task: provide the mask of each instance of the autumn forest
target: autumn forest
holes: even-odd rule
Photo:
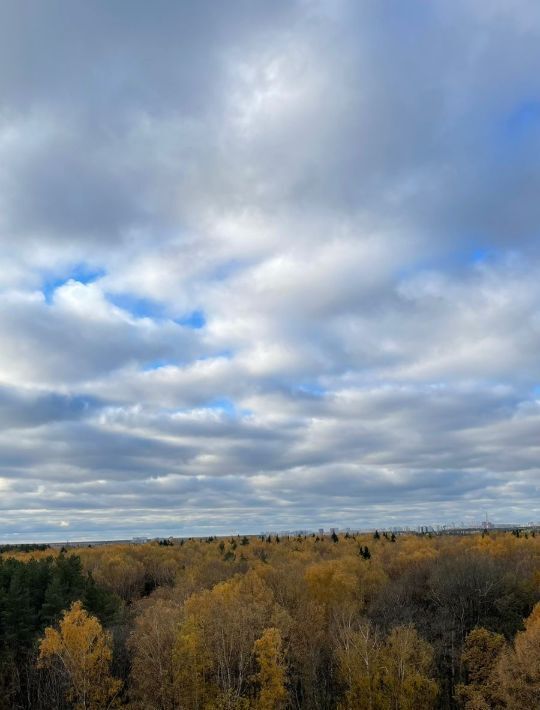
[[[144,710],[276,709],[415,710],[426,708],[509,709],[540,707],[540,536],[515,532],[465,536],[395,535],[272,536],[168,540],[140,545],[111,545],[63,550],[10,548],[0,557],[0,708],[91,709],[122,707]]]

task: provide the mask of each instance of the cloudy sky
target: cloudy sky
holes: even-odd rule
[[[491,517],[495,522],[540,520],[540,4],[535,0],[309,0],[155,1],[4,0],[0,5],[0,533],[1,541],[116,538],[147,534],[205,534],[300,528],[434,524]]]

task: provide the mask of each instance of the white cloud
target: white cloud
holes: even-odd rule
[[[161,532],[245,529],[447,521],[488,511],[502,519],[538,519],[537,445],[540,326],[540,254],[537,243],[540,131],[537,77],[540,17],[535,2],[421,3],[360,4],[351,2],[174,3],[160,0],[158,9],[133,1],[110,8],[59,3],[45,12],[36,2],[26,14],[13,5],[0,10],[0,470],[4,537],[53,537],[68,522],[71,536],[125,536],[141,530]],[[65,24],[85,27],[84,37],[57,36]]]

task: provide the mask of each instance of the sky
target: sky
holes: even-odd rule
[[[5,0],[0,5],[0,536],[2,542],[131,538],[143,535],[208,535],[336,526],[358,528],[460,523],[489,517],[494,523],[540,521],[540,4],[535,0],[265,0],[197,1]]]

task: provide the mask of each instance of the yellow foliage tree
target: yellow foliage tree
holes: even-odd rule
[[[69,610],[65,612],[57,630],[51,627],[46,628],[44,637],[40,642],[38,665],[59,672],[64,679],[68,687],[66,694],[68,702],[72,702],[76,710],[102,710],[113,707],[121,687],[121,682],[113,677],[110,672],[112,656],[110,635],[104,631],[99,621],[84,610],[80,602],[74,602]]]
[[[282,637],[278,628],[267,628],[254,645],[254,654],[260,669],[254,678],[259,687],[259,691],[255,703],[256,710],[279,710],[285,705],[287,698],[287,691],[285,685],[286,673],[282,650]]]
[[[428,710],[434,706],[438,691],[438,685],[430,676],[433,659],[433,652],[430,644],[419,637],[413,626],[400,626],[392,629],[385,643],[382,677],[385,695],[388,701],[386,707],[397,710]]]
[[[348,560],[327,560],[310,565],[306,571],[305,578],[312,598],[317,602],[328,607],[335,605],[349,603],[361,603],[358,593],[358,580],[355,574],[353,565],[356,561],[355,559],[351,565]]]
[[[148,710],[156,709],[163,710],[176,710],[178,702],[175,690],[175,669],[173,663],[173,650],[181,615],[181,606],[158,598],[140,606],[143,610],[136,618],[134,628],[128,640],[128,647],[132,653],[131,676],[131,697]]]
[[[430,645],[421,639],[412,626],[395,627],[384,642],[369,622],[364,622],[357,628],[342,628],[339,635],[337,655],[339,678],[346,688],[345,698],[339,707],[345,710],[427,710],[433,707],[438,693],[437,683],[430,677],[433,653]]]
[[[181,707],[198,708],[232,708],[245,707],[245,693],[253,662],[254,643],[267,627],[287,623],[286,616],[275,603],[272,593],[256,573],[249,573],[218,584],[211,589],[192,595],[184,605],[184,620],[179,629],[174,651],[177,687],[182,703]]]
[[[469,684],[459,684],[456,689],[456,695],[466,710],[489,710],[499,705],[499,685],[493,678],[493,672],[504,645],[504,639],[502,635],[491,632],[483,628],[476,628],[468,634],[465,640],[463,653],[461,658],[467,670]]]
[[[372,710],[381,707],[381,657],[382,641],[379,635],[369,622],[364,622],[356,629],[349,626],[339,627],[338,632],[338,646],[337,655],[339,680],[347,687],[344,699],[339,707],[345,710]]]
[[[501,654],[497,663],[495,681],[499,683],[505,706],[509,710],[520,710],[524,708],[540,708],[540,602],[534,608],[531,614],[525,621],[525,630],[517,634],[512,648],[505,649]]]
[[[134,598],[138,597],[142,589],[144,582],[145,571],[142,563],[128,555],[123,555],[119,553],[113,553],[109,554],[103,554],[98,565],[93,572],[95,580],[100,584],[109,589],[126,601],[130,601]]]

